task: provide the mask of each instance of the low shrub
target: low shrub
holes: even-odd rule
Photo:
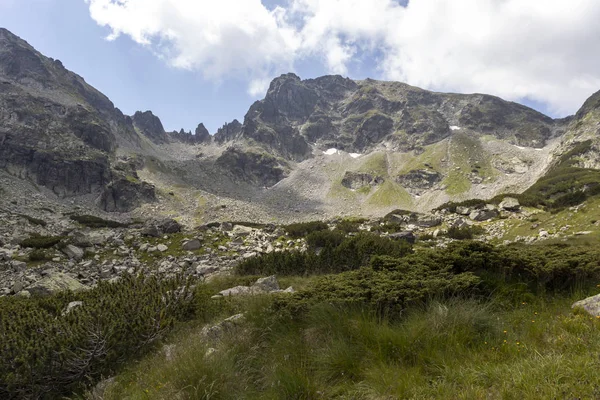
[[[345,237],[339,232],[320,231],[310,234],[307,238],[307,242],[311,251],[305,253],[297,252],[285,252],[266,254],[246,260],[236,266],[236,273],[243,275],[268,275],[272,274],[285,275],[303,275],[312,274],[335,273],[357,269],[369,262],[372,255],[385,255],[395,257],[403,257],[412,251],[411,245],[401,240],[395,240],[364,232],[352,237]]]
[[[22,241],[20,244],[22,247],[29,248],[39,249],[52,247],[60,243],[66,237],[60,236],[46,236],[36,235],[38,236],[33,236]]]
[[[85,226],[95,228],[102,228],[106,227],[111,228],[125,227],[129,226],[129,224],[111,220],[107,220],[102,218],[90,215],[73,215],[69,217],[74,221],[75,221]]]
[[[450,238],[458,240],[468,240],[472,239],[477,236],[485,233],[485,229],[476,225],[468,227],[450,227],[446,235]]]
[[[52,259],[52,256],[46,251],[42,249],[37,249],[33,251],[28,255],[29,262],[30,261],[35,262],[40,261],[44,261]]]
[[[291,224],[283,227],[288,235],[293,238],[300,238],[304,237],[313,232],[322,231],[328,229],[328,225],[324,222],[320,221],[311,221],[313,222],[297,223]]]
[[[79,293],[64,292],[50,297],[25,299],[19,298],[0,298],[0,354],[0,397],[4,399],[39,398],[58,398],[115,371],[118,366],[132,357],[143,353],[149,346],[166,333],[175,321],[185,319],[193,314],[193,304],[188,282],[178,278],[163,280],[153,277],[137,277],[125,275],[116,283],[100,282],[95,289]],[[73,301],[81,301],[82,305],[66,313],[67,305]]]
[[[47,224],[46,221],[23,214],[17,214],[17,216],[24,218],[29,222],[32,224],[44,227],[48,225]]]

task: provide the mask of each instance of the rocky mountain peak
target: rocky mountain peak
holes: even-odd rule
[[[150,111],[140,112],[142,111],[137,111],[132,118],[134,125],[140,132],[151,140],[156,143],[164,143],[168,141],[168,138],[165,131],[163,126],[161,120]]]
[[[200,123],[195,130],[195,135],[197,143],[198,142],[206,142],[211,140],[211,137],[209,132],[202,122]]]

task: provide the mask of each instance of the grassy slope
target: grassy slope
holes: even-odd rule
[[[445,304],[434,303],[425,309],[415,310],[401,322],[392,323],[356,310],[342,310],[327,306],[316,308],[303,321],[286,323],[260,311],[265,300],[255,299],[248,314],[249,322],[245,332],[229,335],[214,355],[206,357],[207,345],[198,340],[194,326],[183,330],[171,339],[175,345],[173,358],[167,361],[163,352],[148,357],[119,376],[106,394],[106,399],[162,399],[169,398],[192,399],[281,399],[344,398],[351,399],[436,398],[513,398],[528,399],[551,398],[597,398],[600,394],[600,377],[596,372],[600,362],[592,355],[600,351],[600,321],[585,314],[573,313],[569,307],[573,297],[531,303],[529,298],[508,311],[500,305],[474,303],[470,301],[451,301]]]

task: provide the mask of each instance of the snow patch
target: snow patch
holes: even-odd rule
[[[335,148],[331,148],[323,152],[326,155],[330,155],[337,154],[339,151]]]
[[[450,129],[454,131],[455,130],[460,130],[461,128],[457,126],[450,126]]]
[[[357,158],[361,156],[363,154],[357,153],[350,153],[349,155],[353,158]]]
[[[526,148],[527,147],[523,147],[521,146],[515,145],[515,147],[519,148],[517,149],[525,150]]]

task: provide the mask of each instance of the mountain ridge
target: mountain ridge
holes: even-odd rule
[[[0,169],[11,176],[50,190],[50,202],[81,198],[85,208],[147,215],[158,210],[169,215],[184,211],[193,219],[223,218],[211,205],[228,204],[232,213],[242,210],[247,216],[295,219],[334,214],[379,215],[397,207],[425,211],[447,201],[498,195],[503,192],[521,192],[532,186],[561,155],[585,140],[593,141],[577,162],[583,166],[598,168],[597,124],[600,119],[600,92],[591,96],[574,116],[556,120],[528,107],[490,95],[432,92],[402,83],[368,79],[355,81],[335,74],[303,80],[294,73],[283,74],[272,81],[264,98],[251,104],[242,122],[235,120],[225,124],[212,136],[201,122],[194,132],[166,132],[159,118],[150,111],[140,111],[126,117],[107,97],[86,83],[82,77],[65,69],[61,62],[45,57],[24,41],[3,28],[0,32]]]

